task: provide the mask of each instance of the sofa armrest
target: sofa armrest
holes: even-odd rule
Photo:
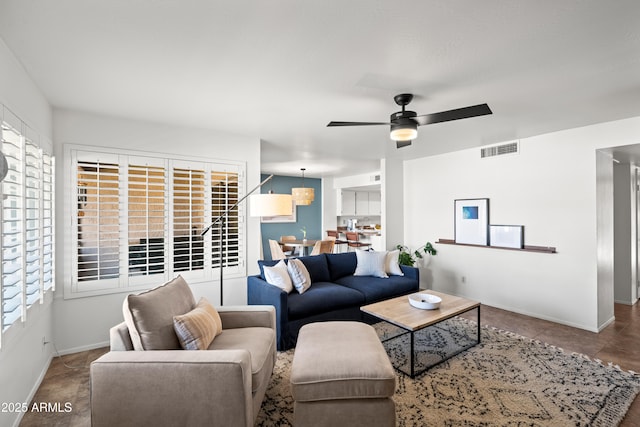
[[[248,304],[253,305],[271,305],[275,307],[276,321],[276,329],[278,348],[282,348],[281,338],[282,336],[282,328],[285,327],[288,321],[288,294],[281,289],[268,283],[257,275],[247,277],[247,286]]]
[[[250,353],[245,350],[228,350],[200,351],[169,350],[165,351],[123,351],[109,352],[92,363],[90,368],[91,384],[91,414],[93,427],[123,425],[152,426],[167,426],[184,425],[187,419],[191,425],[253,426],[254,420],[252,398],[251,361]]]
[[[404,265],[400,265],[400,267],[405,277],[416,280],[419,284],[419,269],[415,267],[406,266]]]
[[[276,330],[276,315],[275,308],[271,305],[245,305],[243,306],[222,306],[216,308],[221,317],[223,329],[231,329],[247,327],[264,327]]]
[[[110,351],[129,351],[134,350],[133,344],[130,335],[129,330],[125,322],[121,322],[121,323],[111,328],[110,329]]]

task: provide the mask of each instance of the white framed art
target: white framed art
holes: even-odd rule
[[[490,227],[490,245],[495,247],[516,248],[520,249],[524,248],[524,226],[520,225],[492,225]]]
[[[485,246],[489,244],[488,224],[489,224],[489,198],[481,198],[479,199],[458,199],[454,200],[455,221],[454,225],[455,243],[464,244],[483,245]]]

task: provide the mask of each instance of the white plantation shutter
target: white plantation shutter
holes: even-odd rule
[[[200,233],[205,226],[205,173],[204,169],[173,168],[173,267],[175,272],[183,272],[204,269],[204,243]]]
[[[6,108],[2,105],[0,148],[7,161],[8,167],[7,175],[0,185],[1,195],[0,224],[2,228],[2,238],[0,242],[0,248],[2,283],[0,297],[1,326],[0,333],[5,331],[18,321],[27,321],[28,308],[36,303],[44,301],[44,291],[54,288],[53,264],[54,224],[54,188],[53,184],[54,168],[54,159],[40,147],[40,136],[22,122]]]
[[[72,274],[71,296],[107,293],[156,285],[179,274],[191,281],[215,280],[219,263],[218,232],[215,228],[203,238],[200,233],[215,217],[237,201],[245,187],[241,179],[243,166],[236,164],[196,161],[149,156],[145,153],[117,150],[107,153],[89,150],[85,147],[70,148],[70,156],[76,173],[73,178],[78,204],[75,213],[74,249],[78,257],[77,267]],[[228,222],[224,273],[228,276],[243,274],[244,260],[244,207],[231,213]]]
[[[24,266],[23,241],[24,226],[23,221],[24,204],[23,191],[23,139],[21,135],[21,123],[9,123],[6,116],[2,126],[2,151],[8,163],[8,174],[2,182],[2,287],[2,331],[6,330],[10,325],[21,318],[22,312],[24,278],[23,277]]]
[[[54,267],[55,263],[54,250],[55,243],[53,215],[55,207],[54,192],[54,177],[53,173],[54,167],[54,159],[49,155],[43,152],[42,163],[43,167],[42,196],[41,202],[42,204],[42,219],[41,223],[42,243],[42,248],[41,267],[43,274],[43,286],[44,290],[55,290],[54,281]]]
[[[237,171],[211,171],[211,216],[212,222],[235,204],[239,199],[239,175]],[[240,227],[243,216],[236,210],[226,219],[225,235],[224,268],[241,266],[241,252],[243,249],[244,236]],[[220,229],[216,227],[212,229],[211,241],[216,250],[213,254],[212,259],[213,266],[219,268],[220,264],[220,253],[218,249],[220,236]]]
[[[26,133],[27,137],[25,143],[25,229],[26,233],[25,246],[25,280],[26,302],[27,307],[40,300],[41,288],[41,241],[40,216],[41,208],[40,204],[42,177],[42,154],[27,128]]]
[[[119,166],[112,158],[93,162],[79,160],[76,167],[77,175],[77,198],[78,202],[77,219],[77,278],[78,282],[101,280],[117,279],[120,275],[119,266],[120,239]]]
[[[129,276],[156,274],[165,274],[165,253],[164,244],[167,233],[166,184],[165,168],[163,164],[151,165],[147,162],[130,159],[139,164],[129,164],[128,171],[128,220]]]

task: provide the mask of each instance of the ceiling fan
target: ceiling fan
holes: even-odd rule
[[[391,114],[389,122],[355,122],[333,121],[328,124],[327,127],[348,126],[389,125],[391,129],[390,138],[396,142],[397,148],[401,148],[411,145],[413,139],[417,138],[417,127],[423,125],[431,124],[492,114],[491,110],[486,103],[441,112],[418,116],[414,111],[405,110],[405,108],[413,99],[413,94],[399,94],[394,97],[396,104],[402,107],[402,111]]]

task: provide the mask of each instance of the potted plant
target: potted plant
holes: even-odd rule
[[[417,249],[412,253],[408,247],[403,245],[397,244],[396,249],[400,250],[398,262],[400,265],[404,265],[413,267],[419,259],[423,259],[422,253],[428,254],[434,256],[437,254],[437,250],[432,246],[431,242],[427,242],[424,246]]]

